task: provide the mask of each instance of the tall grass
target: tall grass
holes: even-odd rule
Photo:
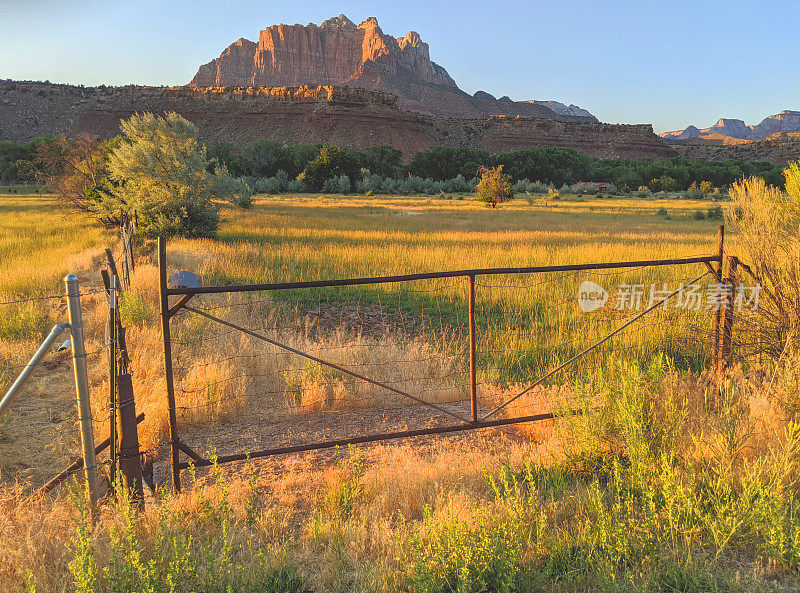
[[[550,438],[540,445],[482,435],[424,451],[410,444],[380,450],[342,451],[328,463],[279,463],[260,475],[254,465],[240,467],[240,476],[231,477],[218,467],[179,496],[165,496],[141,515],[133,515],[125,499],[106,506],[96,527],[89,525],[83,497],[71,500],[66,496],[23,504],[5,498],[0,533],[0,542],[15,560],[0,575],[20,591],[26,579],[42,591],[63,590],[120,591],[152,590],[345,591],[477,592],[482,591],[734,591],[795,590],[800,584],[800,503],[797,497],[800,429],[776,408],[764,406],[762,385],[741,373],[732,375],[726,388],[716,389],[710,378],[677,374],[657,359],[646,367],[626,365],[613,374],[618,381],[597,384],[591,394],[594,413],[561,421]],[[565,454],[557,454],[552,442],[557,435]]]
[[[800,168],[796,165],[786,171],[790,196],[769,186],[760,178],[750,178],[734,184],[730,190],[732,201],[727,211],[727,219],[740,235],[739,249],[747,271],[741,270],[738,274],[748,283],[760,283],[761,289],[757,310],[741,318],[737,340],[741,349],[752,354],[764,352],[773,358],[781,357],[788,348],[795,352],[800,344],[800,301],[797,288],[800,281],[800,184]]]
[[[106,234],[86,216],[69,214],[57,207],[44,196],[1,196],[0,201],[0,301],[10,300],[14,297],[25,297],[63,293],[63,275],[78,268],[85,268],[92,256],[101,252]]]
[[[715,225],[688,219],[689,206],[678,200],[670,203],[687,212],[687,218],[666,223],[652,216],[661,201],[623,200],[563,201],[552,207],[515,202],[499,211],[487,211],[474,202],[450,203],[424,203],[410,198],[347,199],[296,197],[261,201],[246,215],[231,211],[218,241],[181,242],[173,248],[184,266],[199,273],[207,283],[243,283],[385,275],[426,271],[653,259],[712,254],[716,240]],[[702,273],[702,266],[662,268],[639,268],[617,273],[545,274],[533,276],[479,277],[477,292],[483,375],[487,381],[519,382],[570,357],[618,326],[625,315],[586,315],[577,310],[576,293],[582,279],[601,281],[612,292],[619,284],[670,285],[675,288]],[[463,352],[466,317],[466,279],[456,279],[308,291],[282,291],[272,296],[310,308],[321,302],[335,308],[345,303],[369,304],[390,310],[404,309],[411,317],[428,314],[432,322],[458,328],[460,338],[446,347]],[[695,340],[710,326],[707,310],[694,314],[671,315],[625,340],[626,355],[641,362],[664,349],[683,368],[700,369],[709,350]],[[583,374],[598,366],[599,357],[590,357],[571,368]]]
[[[627,349],[612,351],[518,403],[536,410],[579,407],[585,413],[538,426],[535,431],[476,432],[466,437],[340,451],[337,456],[293,457],[191,473],[180,496],[160,493],[136,516],[125,497],[103,503],[97,524],[90,524],[82,492],[30,498],[23,483],[0,487],[0,582],[11,591],[302,591],[461,592],[496,591],[755,591],[800,588],[799,474],[797,358],[790,352],[766,371],[734,369],[724,379],[691,370],[702,362],[702,343],[688,352],[678,321],[665,315],[625,342]],[[715,224],[690,218],[698,203],[670,201],[671,220],[654,216],[662,201],[563,200],[551,207],[514,202],[492,213],[470,202],[428,203],[409,198],[291,198],[260,202],[247,214],[227,210],[220,241],[172,241],[169,254],[172,268],[198,271],[206,282],[259,281],[369,275],[442,269],[676,257],[712,252]],[[463,325],[466,291],[463,281],[423,285],[430,292],[403,294],[394,288],[330,292],[330,297],[259,295],[248,301],[215,297],[196,302],[299,348],[417,391],[429,387],[445,402],[462,397],[463,385],[447,376],[465,370]],[[200,434],[223,422],[236,423],[245,409],[253,422],[302,410],[358,407],[380,394],[195,317],[181,315],[173,319],[182,429]],[[621,322],[621,314],[587,317],[575,310],[575,277],[551,277],[545,286],[514,277],[497,286],[479,286],[482,396],[502,401],[523,381]],[[143,259],[123,306],[138,409],[147,416],[140,433],[143,449],[165,442],[166,431],[155,268]],[[361,320],[391,299],[420,317],[416,323],[375,324],[368,332],[307,322],[308,311],[321,304],[333,311],[359,302]],[[102,297],[85,303],[92,344],[101,346],[105,304]],[[657,274],[637,270],[613,277],[645,283],[680,280],[683,274],[665,269]],[[107,390],[98,364],[92,378],[95,413],[102,413]],[[13,328],[26,327],[25,312],[9,326],[9,343],[18,344]],[[16,439],[13,421],[0,432]],[[428,375],[438,378],[426,386],[418,381]],[[380,405],[395,404],[382,393]]]

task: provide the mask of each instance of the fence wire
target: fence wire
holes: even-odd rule
[[[7,414],[0,418],[0,482],[23,482],[37,488],[81,457],[80,431],[70,347],[61,348],[62,342],[70,340],[66,332],[62,339],[35,367],[27,383],[17,395]],[[0,301],[0,398],[24,368],[54,324],[67,322],[67,307],[65,293],[54,293],[21,298],[7,296]],[[86,356],[93,400],[93,426],[96,443],[108,436],[109,401],[96,387],[107,373],[109,345],[105,333],[105,317],[92,314],[95,306],[106,307],[105,290],[101,283],[82,282],[80,289],[84,324]],[[98,471],[107,472],[109,460],[104,454],[98,462]]]
[[[272,344],[184,309],[172,318],[171,328],[178,430],[181,440],[203,455],[209,450],[226,455],[402,431],[421,430],[447,426],[470,418],[469,284],[465,276],[353,287],[338,287],[195,296],[188,305],[268,339]],[[706,269],[699,264],[576,272],[550,272],[475,277],[476,380],[479,417],[483,417],[553,369],[631,319],[650,304],[648,290],[690,282]],[[666,308],[658,308],[497,413],[502,418],[554,411],[554,402],[575,397],[574,385],[612,374],[620,364],[646,365],[658,357],[679,369],[694,370],[708,366],[712,340],[713,308],[677,308],[673,299]],[[50,354],[37,368],[30,383],[0,423],[0,480],[27,480],[40,484],[78,459],[81,449],[69,352]],[[0,391],[5,392],[53,323],[67,320],[63,294],[0,301]],[[86,307],[106,307],[102,286],[82,286],[96,443],[108,437],[110,408],[107,378],[109,344],[105,315],[89,314]],[[143,459],[166,459],[169,444],[159,426],[167,412],[147,410],[148,431],[157,435],[142,446]],[[588,280],[608,292],[606,304],[593,312],[581,311],[578,288]],[[620,286],[643,286],[640,306],[620,306]],[[108,472],[108,452],[98,457],[98,470]],[[311,360],[281,346],[302,352],[320,360]],[[703,293],[714,278],[705,276]],[[342,367],[344,373],[319,361]]]

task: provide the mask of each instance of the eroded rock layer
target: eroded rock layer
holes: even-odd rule
[[[148,111],[158,114],[175,111],[196,124],[206,141],[225,140],[241,144],[261,138],[269,138],[285,143],[333,143],[358,149],[387,143],[402,151],[406,157],[433,145],[477,147],[496,152],[539,145],[572,147],[586,154],[610,157],[657,157],[674,155],[674,151],[655,135],[650,125],[616,125],[533,118],[496,116],[482,119],[437,117],[399,109],[397,96],[358,88],[326,86],[202,88],[180,87],[81,87],[43,83],[0,81],[0,140],[25,141],[42,134],[62,134],[74,136],[82,132],[106,138],[119,133],[119,121],[135,113]]]

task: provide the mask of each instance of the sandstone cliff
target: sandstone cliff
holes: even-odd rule
[[[556,102],[516,102],[509,99],[499,101],[487,93],[471,96],[460,89],[444,68],[430,60],[429,47],[414,30],[399,38],[384,34],[375,18],[369,18],[357,26],[343,14],[317,25],[273,25],[260,32],[258,44],[241,38],[225,50],[219,57],[201,66],[190,83],[192,87],[223,86],[281,86],[306,84],[345,85],[389,92],[399,96],[399,104],[404,109],[446,117],[486,117],[492,115],[517,115],[569,121],[598,121],[591,114],[574,106],[569,107]]]
[[[202,66],[191,82],[190,86],[267,86],[309,84],[328,84],[341,85],[350,82],[360,82],[367,86],[379,85],[380,76],[385,76],[456,88],[456,84],[444,69],[430,60],[429,48],[415,31],[409,32],[405,37],[397,39],[383,33],[375,18],[370,18],[357,26],[343,14],[319,25],[275,25],[261,31],[257,45],[242,38],[225,50],[220,57]]]
[[[399,109],[397,96],[362,89],[328,86],[264,87],[81,87],[43,83],[0,81],[0,140],[25,141],[42,134],[63,134],[72,136],[83,132],[107,138],[119,133],[119,121],[137,112],[149,111],[159,114],[174,111],[194,122],[206,141],[226,140],[240,144],[262,138],[269,138],[285,143],[333,143],[358,149],[387,143],[401,150],[407,159],[418,151],[434,145],[477,147],[497,152],[536,145],[567,146],[588,154],[609,157],[658,157],[675,155],[674,151],[656,136],[649,125],[614,125],[501,116],[482,119],[436,117]]]

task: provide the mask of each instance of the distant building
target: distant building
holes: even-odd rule
[[[572,190],[584,192],[591,186],[597,189],[598,192],[607,192],[616,191],[616,187],[612,183],[606,182],[579,182],[570,186]]]

